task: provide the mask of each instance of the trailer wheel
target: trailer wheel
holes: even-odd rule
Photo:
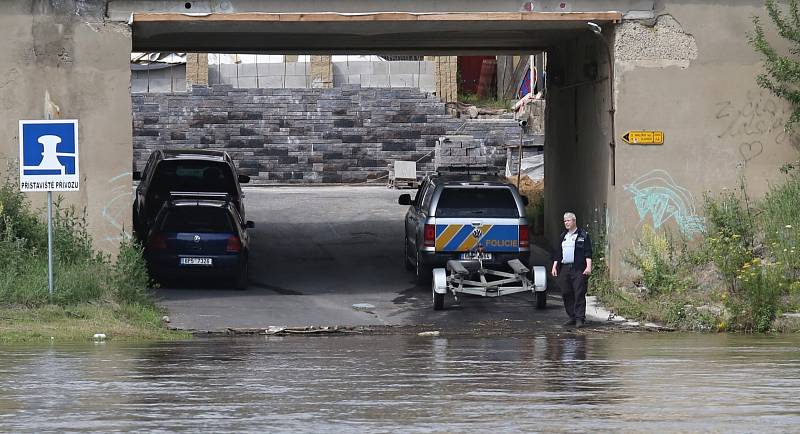
[[[536,309],[544,309],[546,308],[547,300],[547,295],[546,291],[537,291],[535,292],[536,296]]]
[[[434,310],[444,310],[444,299],[447,292],[447,278],[445,269],[441,268],[432,269],[432,290]]]

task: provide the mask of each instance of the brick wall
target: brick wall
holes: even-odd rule
[[[419,170],[432,170],[432,152],[439,136],[452,133],[472,135],[489,146],[490,161],[499,168],[505,168],[505,145],[518,144],[519,128],[513,119],[457,119],[446,114],[444,103],[413,88],[362,88],[355,86],[325,89],[235,89],[229,85],[210,86],[195,86],[186,94],[133,94],[134,170],[141,170],[151,150],[171,148],[225,149],[235,159],[241,172],[253,177],[253,183],[344,183],[361,182],[387,175],[387,163],[396,160],[414,161],[425,157],[418,165]]]

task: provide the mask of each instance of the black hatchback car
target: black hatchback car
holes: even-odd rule
[[[245,175],[239,175],[232,159],[225,151],[209,150],[156,150],[150,156],[142,172],[133,172],[133,179],[141,181],[136,189],[133,207],[133,220],[134,230],[142,243],[152,227],[156,215],[172,192],[183,193],[223,193],[228,195],[232,204],[244,222],[245,210],[243,201],[244,195],[239,184],[249,182],[250,178]]]
[[[251,221],[244,222],[229,196],[223,193],[198,195],[180,194],[171,194],[160,210],[155,219],[145,244],[145,256],[153,276],[158,280],[197,276],[206,277],[231,278],[238,289],[245,289],[247,285],[249,245],[248,229],[254,226]]]

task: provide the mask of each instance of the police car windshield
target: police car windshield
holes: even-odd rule
[[[490,218],[520,218],[516,202],[512,193],[508,188],[448,187],[442,190],[436,209],[436,217],[473,217],[478,216]]]
[[[161,228],[163,232],[170,233],[229,233],[233,232],[233,228],[230,216],[226,209],[214,207],[190,206],[192,207],[177,207],[168,209],[165,214]]]

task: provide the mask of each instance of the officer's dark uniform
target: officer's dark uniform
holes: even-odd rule
[[[575,234],[576,236],[572,263],[564,263],[562,244],[565,240],[568,233],[565,229],[561,234],[554,259],[558,264],[558,272],[557,281],[561,290],[565,308],[571,322],[585,322],[586,299],[588,276],[583,274],[586,267],[586,258],[591,259],[593,253],[591,241],[587,231],[577,227]]]

